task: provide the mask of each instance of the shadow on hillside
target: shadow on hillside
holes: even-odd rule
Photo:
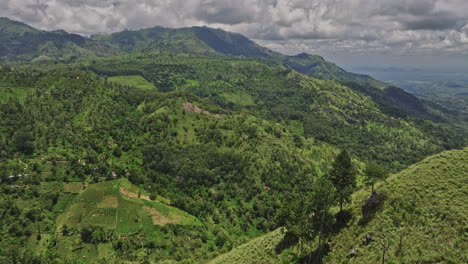
[[[295,245],[298,243],[298,238],[290,233],[288,232],[286,232],[286,233],[282,240],[278,244],[275,249],[276,253],[280,254],[282,251]]]
[[[378,192],[373,192],[364,202],[362,208],[362,216],[360,220],[358,221],[358,225],[363,226],[367,225],[375,216],[378,211],[382,208],[384,203],[385,203],[386,197],[385,193],[381,192],[377,193]]]
[[[322,264],[323,262],[323,258],[330,252],[331,248],[329,244],[327,243],[322,246],[321,250],[317,249],[309,254],[305,255],[298,259],[298,263],[305,264]]]
[[[343,210],[335,215],[335,219],[336,221],[332,227],[333,232],[337,233],[343,228],[347,226],[348,222],[352,219],[352,215],[349,211],[345,210]]]

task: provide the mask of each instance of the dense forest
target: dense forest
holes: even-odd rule
[[[353,258],[369,263],[394,256],[404,256],[402,249],[394,249],[398,234],[414,230],[394,228],[408,220],[421,241],[430,230],[417,227],[427,218],[409,218],[413,211],[430,214],[430,225],[439,228],[441,219],[451,220],[454,239],[437,234],[452,243],[455,253],[427,255],[423,247],[407,249],[415,258],[402,258],[396,263],[445,261],[462,264],[467,258],[459,254],[466,243],[460,221],[467,210],[455,202],[459,215],[452,210],[440,188],[443,171],[450,177],[447,188],[465,184],[466,170],[461,166],[466,158],[466,150],[454,150],[426,160],[416,167],[411,165],[443,150],[461,149],[467,144],[468,126],[464,114],[431,103],[366,76],[349,73],[317,56],[305,54],[285,56],[261,47],[241,35],[207,28],[166,29],[162,28],[122,32],[88,38],[63,32],[44,32],[7,19],[0,19],[1,60],[0,79],[0,263],[207,263],[249,263],[248,246],[262,242],[263,263],[343,263]],[[425,179],[420,185],[433,190],[442,198],[443,210],[429,213],[419,207],[430,207],[420,188],[410,190],[414,175],[426,176],[434,180]],[[355,246],[363,233],[382,234],[378,225],[382,220],[391,231],[392,238],[376,236],[367,241],[371,249]],[[412,192],[420,199],[405,203],[404,193]],[[403,215],[392,210],[400,204],[406,209]],[[453,201],[459,201],[466,194],[460,193]],[[337,243],[342,237],[347,243]]]

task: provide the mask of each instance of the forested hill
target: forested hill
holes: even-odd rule
[[[329,161],[338,151],[335,147],[295,133],[286,126],[259,118],[247,113],[226,110],[208,101],[184,92],[164,93],[121,85],[91,73],[68,69],[36,70],[2,68],[0,75],[0,204],[0,263],[46,263],[59,258],[65,263],[85,257],[88,264],[103,258],[114,263],[120,259],[140,263],[146,259],[202,262],[247,240],[275,228],[274,215],[288,192],[299,192],[315,178],[326,173],[330,166]]]
[[[122,56],[88,62],[83,68],[126,84],[131,84],[136,75],[142,77],[154,85],[154,89],[164,92],[175,91],[191,92],[198,96],[206,98],[222,107],[238,111],[250,111],[256,116],[277,122],[283,122],[296,132],[307,137],[314,138],[347,149],[364,160],[377,160],[385,163],[394,168],[401,168],[413,163],[420,157],[448,148],[464,146],[466,130],[450,122],[438,123],[420,118],[415,118],[399,108],[396,104],[386,105],[363,93],[358,92],[337,82],[317,79],[300,74],[279,63],[273,64],[269,60],[250,58],[207,56],[166,53],[151,55],[142,54]],[[427,114],[449,119],[453,118],[441,111],[432,111]]]
[[[221,29],[216,29],[205,27],[195,27],[175,29],[157,27],[133,31],[128,30],[107,35],[103,34],[97,35],[87,38],[74,34],[69,34],[63,31],[56,31],[50,32],[38,30],[25,24],[0,17],[0,39],[2,43],[2,50],[0,54],[0,61],[30,61],[43,55],[52,60],[65,60],[76,59],[76,56],[83,57],[91,57],[136,52],[167,51],[202,54],[213,54],[234,56],[257,57],[269,58],[280,61],[300,72],[320,78],[348,80],[370,83],[384,88],[386,85],[373,79],[368,76],[349,73],[332,63],[326,61],[319,56],[302,53],[296,56],[288,56],[277,53],[260,46],[251,40],[240,34],[228,32]]]
[[[259,45],[242,35],[221,30],[204,27],[195,27],[175,29],[157,27],[133,31],[124,31],[111,34],[96,35],[88,38],[62,31],[56,31],[50,32],[38,30],[19,22],[12,21],[3,17],[0,21],[0,62],[6,63],[13,62],[42,62],[47,61],[67,63],[86,58],[95,58],[132,53],[147,53],[164,52],[194,54],[212,56],[232,56],[258,58],[269,60],[273,63],[282,63],[301,73],[320,79],[336,80],[359,92],[370,96],[384,108],[399,111],[414,117],[428,119],[439,122],[447,119],[433,112],[444,112],[445,116],[455,116],[459,113],[448,111],[441,107],[420,99],[398,88],[393,87],[374,79],[370,76],[350,73],[318,56],[304,53],[293,56],[288,56],[274,52]]]

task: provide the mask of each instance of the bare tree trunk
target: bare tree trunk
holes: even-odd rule
[[[382,260],[382,264],[385,264],[385,255],[387,250],[388,249],[384,247],[383,249]]]

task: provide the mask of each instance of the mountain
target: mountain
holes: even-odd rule
[[[328,256],[324,258],[323,263],[409,263],[466,263],[468,259],[465,249],[468,245],[466,239],[466,219],[468,212],[464,203],[468,197],[462,186],[466,186],[468,182],[468,149],[448,151],[429,157],[399,173],[391,176],[387,181],[379,183],[376,189],[381,198],[381,203],[377,210],[368,220],[362,216],[361,206],[370,194],[370,189],[364,189],[356,192],[352,198],[353,202],[349,207],[353,217],[346,227],[331,236]],[[228,253],[220,255],[209,263],[248,263],[252,260],[259,263],[266,259],[268,263],[300,263],[300,250],[299,245],[284,248],[285,238],[279,229],[260,237],[252,240],[234,249]]]
[[[173,52],[180,53],[197,54],[209,56],[237,56],[263,59],[282,63],[301,73],[309,75],[316,78],[339,81],[360,92],[364,92],[378,102],[383,108],[388,109],[419,118],[429,118],[434,121],[442,121],[440,114],[447,115],[455,114],[430,104],[394,87],[387,90],[390,86],[369,76],[350,73],[316,55],[302,53],[295,56],[288,56],[274,52],[258,45],[251,40],[240,34],[227,32],[223,30],[204,27],[196,27],[176,29],[157,27],[133,31],[124,31],[106,35],[102,34],[87,38],[74,34],[69,34],[63,31],[50,32],[37,30],[24,24],[3,18],[1,38],[3,47],[0,53],[0,61],[8,62],[13,61],[39,61],[56,60],[67,61],[131,53]],[[411,102],[418,102],[416,110]]]
[[[395,87],[380,87],[365,77],[352,75],[316,56],[304,54],[289,57],[264,49],[241,35],[208,28],[167,29],[159,28],[123,32],[86,38],[61,31],[49,32],[36,30],[20,23],[4,20],[2,35],[8,46],[0,71],[0,263],[203,263],[209,261],[228,262],[231,254],[221,255],[254,238],[259,238],[234,252],[246,254],[233,260],[244,260],[255,252],[252,247],[257,244],[267,248],[263,261],[275,260],[279,251],[281,261],[288,263],[300,259],[295,247],[282,251],[288,243],[275,244],[282,239],[277,214],[290,207],[292,197],[313,197],[304,202],[323,209],[333,224],[335,188],[327,180],[338,164],[332,161],[345,149],[349,152],[350,174],[358,173],[356,185],[360,188],[366,183],[363,173],[367,163],[378,162],[389,172],[400,171],[430,155],[449,149],[467,146],[467,127],[457,114],[419,99]],[[421,181],[421,188],[448,197],[438,186],[443,184],[427,173],[446,171],[455,178],[446,180],[448,190],[460,184],[458,174],[465,171],[460,158],[450,166],[431,162],[421,172],[411,169],[400,173],[402,186],[377,184],[377,191],[383,195],[385,207],[400,203],[400,194],[418,189],[413,180]],[[364,230],[360,223],[359,207],[368,192],[367,188],[357,192],[351,205],[344,204],[352,234],[337,230],[333,235],[349,238],[349,244]],[[439,228],[439,217],[459,227],[458,218],[445,208],[448,199],[444,198],[441,203],[434,202],[438,218],[430,228]],[[344,258],[344,250],[329,237],[334,251],[327,256],[335,263]],[[402,208],[417,218],[407,226],[412,227],[425,220],[414,206]],[[445,164],[452,164],[452,156],[464,156],[466,152],[452,151]],[[315,202],[322,196],[331,197],[325,208]],[[285,63],[286,58],[302,69],[303,74]],[[410,197],[428,199],[419,190]],[[451,197],[458,212],[462,210],[456,197]],[[374,259],[374,249],[362,248]],[[417,260],[434,260],[421,253]],[[307,243],[305,250],[312,249],[314,243]],[[305,213],[305,218],[314,217],[315,213]],[[379,225],[367,219],[372,228]],[[390,208],[385,214],[396,216]],[[419,199],[410,201],[425,206]],[[356,190],[350,185],[348,192]]]
[[[67,54],[73,53],[81,57],[105,56],[120,53],[166,51],[172,51],[190,53],[267,58],[280,61],[301,73],[324,79],[353,80],[361,82],[372,83],[380,87],[386,87],[383,83],[377,81],[368,76],[349,73],[319,56],[302,53],[295,56],[288,56],[277,53],[260,46],[251,40],[240,34],[228,32],[221,29],[216,29],[205,27],[196,27],[176,29],[157,27],[133,31],[128,30],[107,35],[103,34],[97,35],[87,38],[74,34],[69,34],[63,31],[46,32],[35,29],[22,23],[2,18],[1,35],[4,49],[0,56],[5,60],[22,60],[40,55],[50,56],[56,59]],[[104,48],[111,48],[111,51],[104,52]],[[101,46],[100,51],[96,48]]]
[[[108,41],[118,46],[123,50],[127,52],[166,50],[202,54],[213,54],[235,56],[266,58],[274,60],[279,60],[299,72],[323,79],[350,80],[361,82],[369,83],[381,88],[389,86],[366,75],[355,74],[347,72],[336,65],[327,61],[320,56],[303,53],[293,56],[288,56],[272,51],[260,46],[253,41],[240,34],[228,32],[221,29],[216,29],[205,27],[196,27],[176,29],[171,29],[158,27],[134,31],[126,31],[105,35],[97,36],[93,39]]]
[[[70,34],[64,31],[46,31],[38,30],[25,24],[4,18],[0,18],[0,62],[29,62],[38,57],[42,56],[46,56],[53,60],[60,60],[64,61],[84,57],[94,57],[98,56],[111,55],[115,53],[110,46],[104,43],[98,43],[82,36],[75,34]]]
[[[454,111],[450,111],[436,104],[418,98],[396,87],[386,85],[368,76],[349,73],[318,56],[303,53],[295,56],[282,55],[262,47],[242,35],[205,27],[173,29],[158,27],[134,31],[126,31],[86,38],[61,31],[49,32],[36,30],[24,24],[3,19],[4,28],[1,35],[10,49],[6,58],[28,58],[37,61],[56,61],[59,55],[63,63],[71,63],[77,59],[76,67],[93,71],[103,76],[110,76],[123,79],[130,75],[150,81],[150,86],[162,92],[177,90],[191,91],[199,96],[208,98],[223,107],[239,110],[243,108],[258,112],[262,118],[277,121],[283,121],[304,135],[347,148],[362,158],[383,160],[395,163],[391,167],[400,168],[410,164],[422,156],[435,152],[441,149],[461,146],[466,133],[465,115]],[[415,140],[406,151],[395,151],[398,147],[406,145],[407,137],[397,133],[400,129],[407,130],[410,139]],[[392,147],[385,151],[377,150],[387,141]],[[305,75],[320,79],[333,81],[319,82]],[[228,74],[231,70],[242,78]],[[369,138],[375,138],[375,143],[369,144]],[[150,61],[154,58],[161,58],[161,62]],[[206,63],[218,65],[216,69]],[[242,67],[253,72],[247,74]],[[175,56],[180,62],[172,61]],[[118,53],[117,57],[107,56]],[[288,67],[300,73],[292,72]],[[370,147],[370,152],[363,146]],[[394,131],[388,133],[382,130]],[[252,66],[259,66],[258,70]]]

